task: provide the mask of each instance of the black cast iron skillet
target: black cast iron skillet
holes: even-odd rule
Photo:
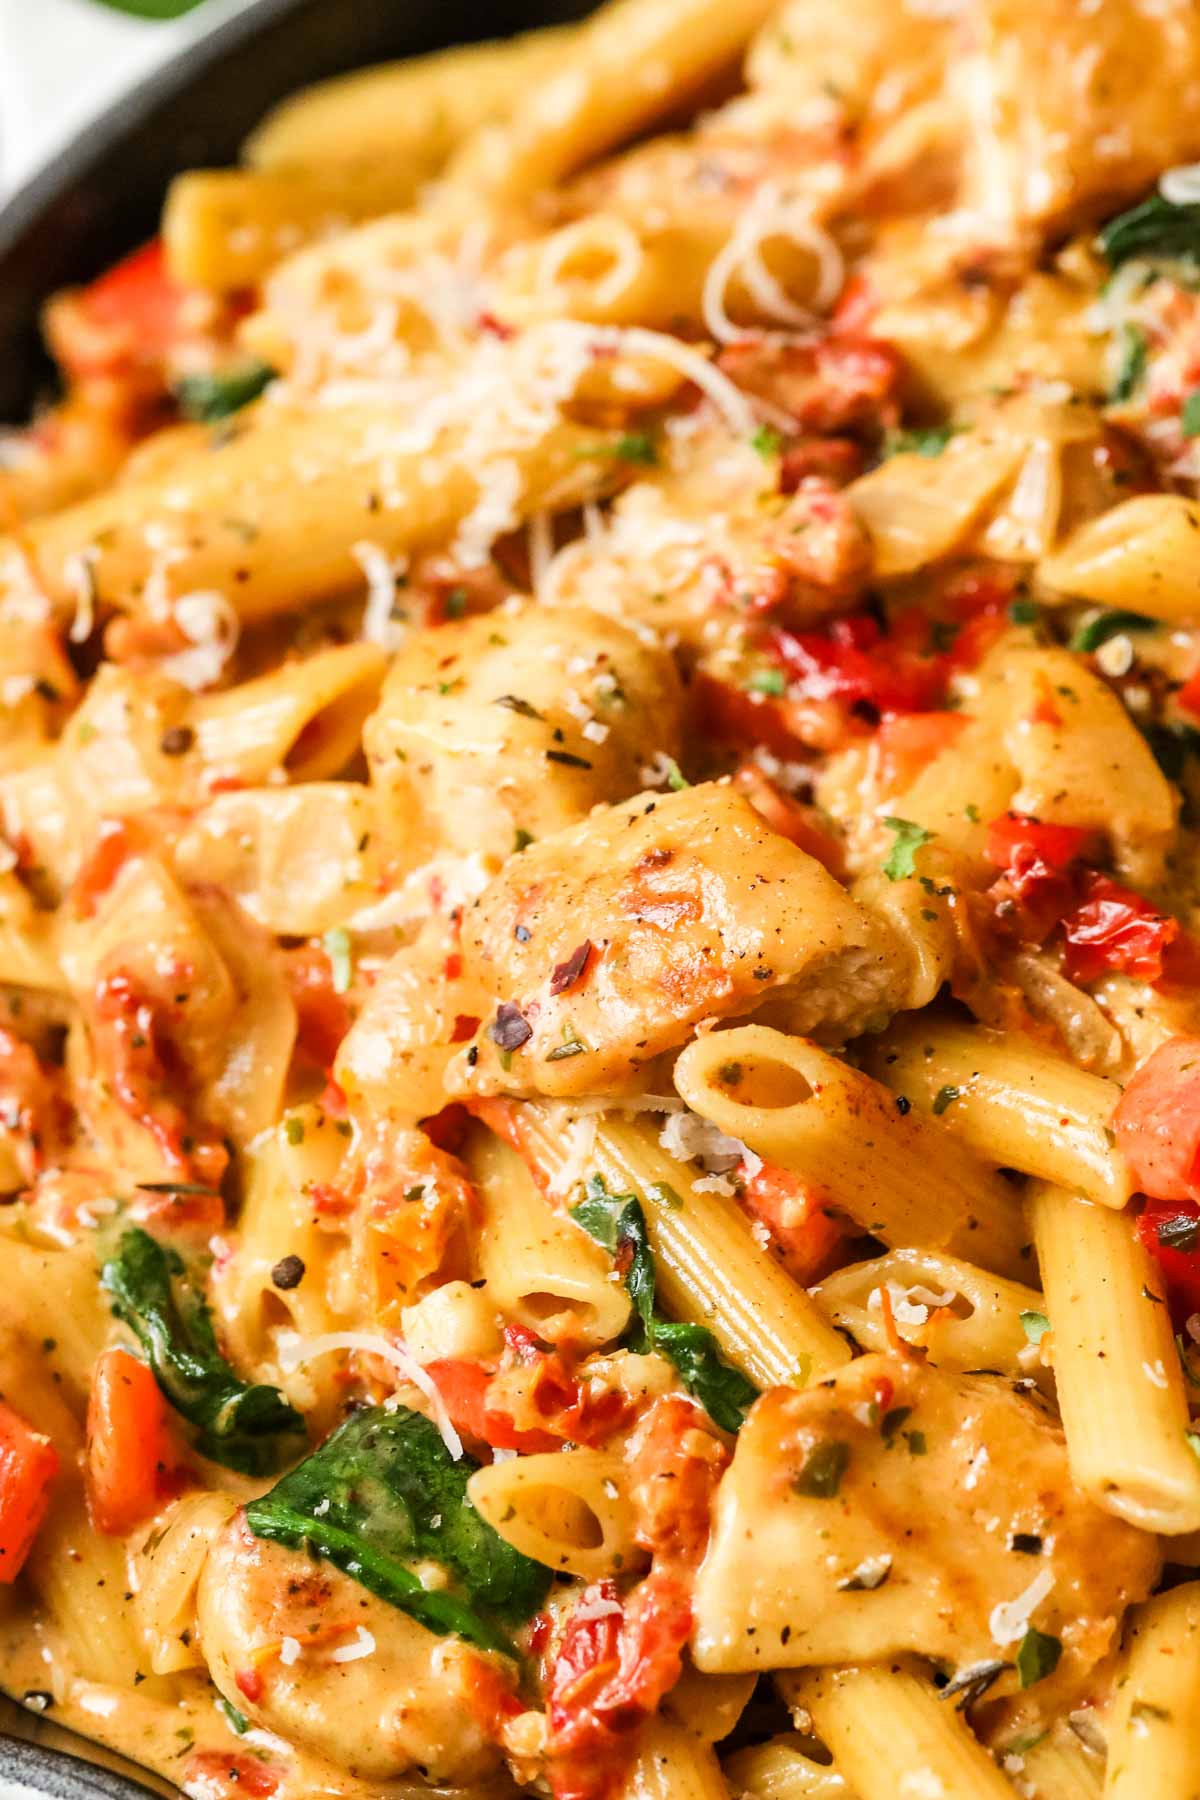
[[[239,143],[272,104],[306,83],[376,61],[576,17],[589,10],[588,0],[259,0],[153,74],[79,134],[59,156],[0,210],[0,420],[19,422],[27,416],[51,372],[40,345],[36,318],[42,301],[57,288],[88,279],[154,233],[167,181],[186,168],[233,162]]]
[[[166,184],[178,171],[232,162],[240,142],[274,102],[307,83],[377,61],[577,17],[590,10],[589,0],[259,0],[141,83],[79,134],[56,159],[0,209],[0,421],[25,420],[51,375],[38,332],[39,308],[50,293],[65,285],[86,281],[155,232]],[[0,1694],[0,1800],[140,1800],[170,1792],[161,1782],[147,1787],[128,1766],[24,1711]]]

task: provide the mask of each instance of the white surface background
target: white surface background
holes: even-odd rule
[[[247,4],[249,0],[210,0],[178,21],[140,20],[89,0],[0,0],[0,196],[4,196],[42,166],[82,125],[162,61]]]

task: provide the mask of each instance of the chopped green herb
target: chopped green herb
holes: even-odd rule
[[[1016,1653],[1016,1668],[1021,1688],[1025,1689],[1053,1674],[1061,1658],[1062,1646],[1060,1639],[1030,1627],[1021,1640]]]
[[[889,1410],[883,1415],[880,1425],[880,1433],[885,1443],[890,1445],[896,1434],[911,1414],[912,1408],[908,1406],[901,1406]]]
[[[288,1144],[295,1146],[300,1144],[304,1141],[305,1133],[304,1121],[296,1116],[288,1116],[285,1121],[285,1133]]]
[[[842,1441],[831,1440],[817,1445],[809,1454],[792,1483],[793,1490],[801,1496],[823,1499],[836,1497],[851,1458],[850,1445]]]
[[[517,1625],[541,1606],[552,1580],[550,1571],[509,1546],[477,1512],[467,1496],[467,1483],[478,1465],[468,1456],[453,1458],[432,1422],[409,1409],[376,1407],[354,1414],[312,1454],[245,1510],[246,1523],[256,1535],[326,1559],[376,1595],[440,1635],[457,1634],[478,1647],[514,1656],[510,1640],[494,1621]],[[440,1564],[453,1581],[453,1588],[426,1588],[414,1567],[429,1560]]]
[[[217,1697],[217,1708],[223,1715],[231,1730],[239,1736],[244,1734],[249,1728],[250,1722],[247,1716],[241,1712],[222,1696]]]
[[[887,458],[900,454],[915,454],[929,459],[940,455],[956,432],[956,427],[949,423],[930,427],[890,431],[885,434],[882,453]]]
[[[296,1454],[304,1442],[303,1418],[274,1386],[245,1384],[220,1354],[207,1305],[186,1276],[182,1260],[142,1229],[135,1226],[122,1234],[114,1256],[103,1266],[101,1282],[113,1297],[114,1311],[137,1336],[158,1385],[174,1409],[196,1429],[199,1452],[222,1465],[253,1476],[269,1473]]]
[[[883,871],[889,880],[896,881],[912,877],[915,873],[915,852],[934,838],[934,834],[915,822],[897,817],[889,816],[884,818],[883,824],[896,835],[892,849],[883,864]]]
[[[1046,1315],[1037,1311],[1021,1311],[1020,1322],[1028,1342],[1037,1345],[1050,1328],[1050,1321]]]
[[[1041,610],[1037,603],[1026,597],[1016,597],[1009,603],[1008,615],[1011,622],[1017,624],[1036,624],[1041,615]]]
[[[1114,404],[1128,401],[1137,390],[1145,374],[1148,352],[1148,344],[1145,334],[1139,327],[1126,323],[1120,329],[1118,366],[1109,397]]]
[[[1156,628],[1158,621],[1130,611],[1115,610],[1102,613],[1078,629],[1069,640],[1069,648],[1077,652],[1091,653],[1115,636],[1125,633],[1152,630]]]
[[[536,841],[531,834],[523,828],[517,828],[514,833],[513,854],[520,853]]]
[[[221,372],[183,376],[174,391],[181,414],[188,420],[216,424],[259,397],[275,376],[275,371],[261,361],[249,361]]]
[[[966,818],[973,823],[979,823],[981,815],[978,806],[974,803],[968,803],[964,810]]]
[[[340,995],[348,992],[353,982],[353,954],[350,936],[345,927],[335,927],[325,933],[322,942],[331,965],[334,991]]]
[[[932,1110],[934,1116],[940,1116],[960,1097],[961,1091],[958,1087],[951,1084],[945,1084],[939,1090],[933,1101]]]
[[[636,432],[622,435],[617,441],[613,449],[613,453],[617,459],[628,463],[645,466],[656,466],[659,460],[658,450],[654,441],[646,432]]]
[[[915,1428],[902,1434],[908,1447],[910,1454],[914,1456],[924,1456],[927,1452],[927,1441],[925,1433]]]
[[[545,723],[545,715],[524,698],[513,694],[505,694],[496,698],[494,704],[505,708],[525,718]]]
[[[690,788],[691,784],[682,774],[676,759],[663,755],[662,763],[668,788],[672,791],[679,792]]]
[[[445,599],[444,609],[448,619],[457,620],[462,618],[466,613],[468,601],[468,594],[465,588],[458,586],[449,591]]]
[[[783,671],[779,669],[764,669],[754,673],[745,683],[746,690],[776,697],[782,697],[786,691],[786,681]]]
[[[1189,1430],[1185,1432],[1185,1440],[1194,1455],[1200,1460],[1200,1433]]]
[[[751,446],[765,461],[778,455],[782,446],[782,438],[779,432],[766,423],[757,428],[750,438]]]
[[[659,1202],[674,1211],[682,1210],[684,1203],[683,1198],[673,1186],[664,1182],[656,1182],[649,1185],[648,1192]]]

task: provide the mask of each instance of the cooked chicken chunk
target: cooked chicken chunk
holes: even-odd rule
[[[681,696],[671,657],[616,620],[578,608],[546,611],[530,603],[415,634],[393,663],[380,705],[363,734],[373,780],[382,794],[392,837],[503,858],[529,837],[537,839],[583,817],[596,802],[622,799],[644,785],[640,772],[660,752],[675,757],[679,748]]]
[[[453,1093],[577,1095],[626,1090],[651,1059],[682,1044],[702,1022],[759,1013],[768,1003],[772,1023],[836,1039],[862,1031],[903,990],[906,962],[894,932],[849,896],[818,862],[771,829],[732,785],[713,782],[662,797],[645,795],[603,811],[514,857],[463,920],[466,967],[494,997],[485,1026],[451,1065],[446,1079]]]
[[[733,1464],[719,1491],[713,1535],[696,1587],[693,1653],[700,1668],[712,1672],[872,1661],[909,1651],[944,1661],[953,1668],[1001,1661],[994,1695],[1016,1688],[1010,1664],[1029,1627],[1062,1641],[1058,1671],[1037,1688],[1037,1702],[1067,1706],[1115,1640],[1124,1609],[1147,1595],[1159,1571],[1156,1541],[1097,1508],[1070,1481],[1063,1433],[1040,1401],[989,1375],[952,1376],[910,1358],[871,1354],[808,1391],[773,1389],[758,1402],[739,1437]]]

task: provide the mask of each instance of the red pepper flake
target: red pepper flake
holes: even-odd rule
[[[481,1021],[477,1016],[461,1014],[456,1014],[450,1042],[456,1044],[467,1041],[475,1035]]]
[[[254,1667],[237,1671],[235,1675],[236,1684],[240,1692],[252,1703],[256,1703],[261,1699],[263,1692],[263,1681],[260,1671]]]
[[[555,966],[552,973],[550,983],[550,995],[557,996],[569,990],[581,980],[585,972],[593,950],[591,941],[585,939],[571,954],[565,961]]]
[[[533,1036],[533,1028],[517,1006],[509,1001],[499,1004],[495,1018],[488,1028],[488,1035],[501,1051],[513,1051],[520,1048]]]

